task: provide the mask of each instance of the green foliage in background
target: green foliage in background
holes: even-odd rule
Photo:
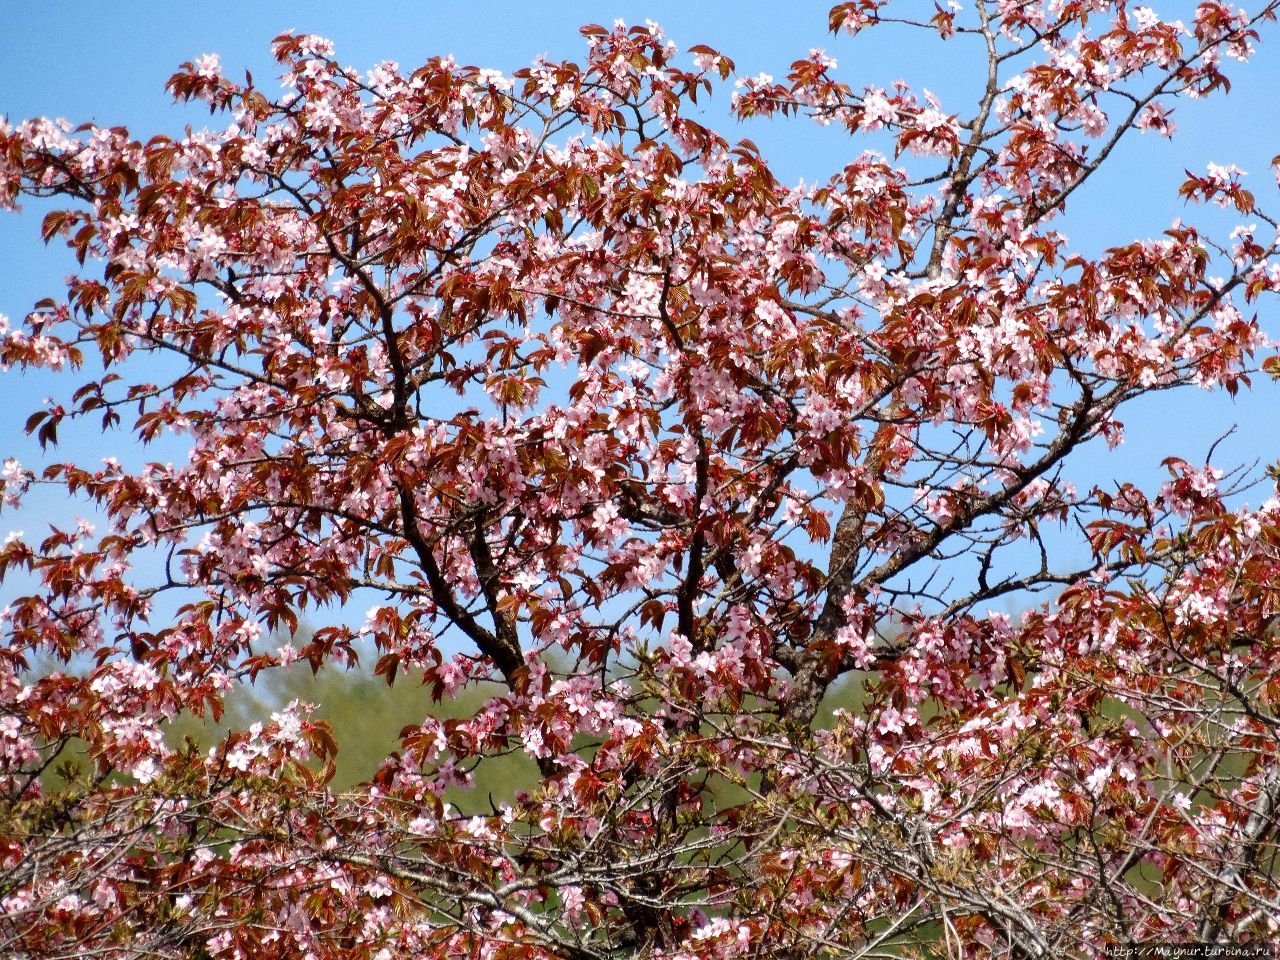
[[[220,722],[185,714],[171,721],[166,732],[171,745],[177,747],[188,737],[207,751],[230,731],[247,729],[251,724],[268,720],[272,712],[296,699],[317,706],[312,718],[329,723],[339,746],[331,788],[340,792],[373,777],[381,761],[397,749],[402,728],[421,723],[426,717],[471,718],[489,697],[499,693],[499,689],[468,688],[435,704],[430,692],[412,672],[401,672],[393,686],[360,666],[345,670],[327,665],[314,674],[307,662],[298,662],[287,668],[261,675],[255,684],[239,684],[228,693]],[[521,750],[488,760],[475,769],[473,785],[467,790],[452,789],[445,797],[462,811],[488,811],[491,802],[509,801],[517,790],[531,790],[541,782],[535,762]],[[826,726],[836,709],[856,711],[865,700],[862,684],[872,674],[853,674],[831,689],[823,703],[820,725]]]

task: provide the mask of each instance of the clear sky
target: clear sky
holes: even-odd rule
[[[175,108],[162,86],[180,62],[208,52],[220,54],[225,72],[235,78],[247,67],[264,89],[272,86],[271,38],[288,28],[333,38],[340,61],[364,69],[389,58],[410,69],[434,54],[453,53],[459,61],[510,71],[540,54],[580,59],[585,48],[576,28],[586,22],[657,20],[681,47],[707,42],[736,61],[740,73],[785,75],[789,62],[820,46],[841,61],[840,77],[856,86],[902,79],[935,90],[949,111],[966,115],[983,67],[981,48],[967,40],[912,46],[897,44],[891,31],[873,30],[857,38],[833,37],[826,30],[827,3],[640,0],[570,0],[538,4],[476,0],[457,2],[366,0],[360,3],[274,2],[76,2],[43,0],[6,5],[0,40],[0,113],[13,120],[42,115],[128,127],[139,137],[222,121],[194,108]],[[1087,252],[1159,234],[1183,209],[1175,194],[1184,168],[1202,169],[1207,161],[1236,162],[1254,175],[1251,184],[1262,202],[1277,206],[1267,162],[1280,151],[1280,30],[1271,31],[1254,62],[1236,70],[1230,97],[1180,105],[1175,115],[1184,133],[1171,144],[1147,135],[1118,151],[1109,173],[1075,203],[1068,233]],[[1155,466],[1170,452],[1201,460],[1212,439],[1236,423],[1240,429],[1218,459],[1227,464],[1280,455],[1273,415],[1280,392],[1266,383],[1254,396],[1236,402],[1193,392],[1148,402],[1129,422],[1128,442],[1120,454],[1096,453],[1080,467],[1085,473],[1125,474],[1133,463],[1155,480]],[[61,277],[75,265],[67,254],[39,242],[39,208],[29,203],[26,216],[0,215],[0,312],[16,323],[38,298],[62,295]],[[724,118],[725,96],[707,104],[705,123],[758,142],[783,180],[816,180],[837,169],[857,149],[842,134],[798,120],[739,126]],[[21,424],[45,394],[69,395],[73,380],[0,375],[0,457],[15,454],[31,467],[40,464],[40,453],[21,436]],[[128,435],[116,434],[95,449],[57,451],[91,462],[128,444]],[[899,12],[932,13],[932,0],[896,0]],[[36,498],[32,506],[50,517],[67,514],[67,505]],[[0,533],[31,520],[0,517]],[[1280,337],[1280,317],[1268,327]]]

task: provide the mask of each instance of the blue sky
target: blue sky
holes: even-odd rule
[[[248,67],[264,90],[274,87],[270,39],[287,28],[323,34],[335,40],[340,61],[364,69],[389,58],[410,69],[433,54],[452,53],[462,62],[512,71],[540,54],[580,59],[585,47],[576,30],[584,22],[657,20],[681,47],[707,42],[736,61],[740,73],[785,75],[789,62],[820,46],[841,61],[840,76],[852,84],[888,84],[899,78],[933,89],[951,112],[968,114],[968,96],[978,85],[982,51],[969,40],[909,46],[891,31],[871,31],[855,39],[826,33],[826,3],[672,2],[668,0],[615,0],[547,3],[479,2],[250,3],[239,0],[212,5],[151,1],[116,4],[46,0],[7,6],[0,42],[0,112],[13,120],[42,115],[128,127],[138,137],[221,121],[200,110],[174,107],[162,86],[181,61],[217,52],[228,75],[238,77]],[[1116,154],[1109,172],[1074,202],[1068,233],[1087,252],[1159,234],[1183,209],[1175,194],[1184,168],[1201,169],[1209,161],[1237,163],[1253,174],[1252,185],[1263,204],[1275,197],[1267,162],[1280,151],[1280,30],[1275,30],[1251,65],[1236,70],[1230,97],[1180,105],[1175,116],[1184,133],[1173,142],[1137,136]],[[1277,390],[1265,382],[1253,396],[1234,401],[1193,391],[1154,399],[1128,417],[1128,441],[1118,454],[1091,450],[1078,469],[1087,475],[1140,472],[1154,481],[1160,459],[1172,453],[1201,461],[1212,440],[1235,423],[1240,428],[1218,457],[1220,465],[1274,458],[1280,451],[1273,422]],[[40,244],[38,205],[29,205],[26,216],[0,215],[0,312],[16,323],[37,299],[62,294],[61,277],[75,265],[66,252]],[[724,118],[724,95],[705,106],[705,123],[758,142],[784,181],[822,179],[860,148],[841,134],[799,120],[738,125]],[[40,464],[40,452],[21,436],[21,424],[45,394],[67,395],[75,388],[72,379],[9,374],[0,377],[0,456],[16,455],[31,467]],[[68,505],[37,496],[23,518],[0,517],[0,532],[44,517],[66,517]],[[86,460],[124,451],[127,434],[91,441],[93,449],[60,449],[55,456]],[[929,0],[898,0],[899,11],[933,12]]]

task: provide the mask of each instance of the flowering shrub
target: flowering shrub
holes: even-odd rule
[[[654,27],[585,27],[586,63],[539,62],[510,76],[434,58],[415,70],[343,68],[327,40],[286,34],[274,42],[288,92],[278,98],[226,77],[214,56],[187,63],[168,85],[179,100],[204,100],[226,126],[176,139],[38,119],[0,127],[0,204],[57,197],[42,234],[70,245],[84,268],[0,340],[4,365],[61,370],[77,389],[33,414],[27,428],[46,446],[78,427],[127,430],[167,462],[4,466],[4,503],[13,508],[37,482],[89,500],[102,518],[0,546],[0,567],[32,585],[4,611],[0,677],[0,951],[19,957],[799,957],[879,954],[1044,957],[1144,941],[1278,936],[1280,500],[1244,509],[1220,469],[1170,459],[1165,487],[1071,485],[1063,473],[1083,445],[1119,444],[1132,401],[1164,390],[1244,388],[1270,344],[1249,305],[1280,291],[1275,225],[1233,166],[1188,175],[1183,194],[1256,220],[1220,240],[1188,223],[1086,257],[1055,226],[1122,137],[1175,134],[1172,103],[1226,87],[1225,63],[1246,58],[1274,2],[1251,14],[1207,0],[1184,23],[1117,0],[953,4],[917,24],[876,0],[832,8],[833,31],[921,30],[924,43],[979,43],[989,70],[977,102],[962,109],[911,89],[849,86],[821,51],[796,61],[787,77],[739,79],[732,106],[738,117],[793,115],[894,142],[901,162],[858,148],[819,186],[781,185],[756,148],[706,129],[689,105],[734,75],[731,61],[704,45],[688,60]],[[437,699],[500,684],[472,716],[411,724],[369,783],[331,791],[334,735],[298,701],[205,751],[163,735],[178,715],[217,716],[229,688],[297,661],[348,663],[370,648],[387,683],[419,675]],[[453,806],[443,795],[513,752],[537,764],[536,788]],[[858,677],[860,704],[819,723],[832,684]],[[288,642],[305,616],[330,625]]]

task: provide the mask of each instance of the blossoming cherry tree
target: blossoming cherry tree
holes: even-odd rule
[[[728,82],[736,67],[709,46],[682,53],[655,27],[586,27],[584,63],[540,61],[509,76],[437,57],[416,68],[350,69],[316,36],[277,37],[285,95],[229,79],[212,56],[184,65],[168,84],[177,99],[207,101],[219,125],[177,139],[38,119],[0,127],[0,201],[52,197],[43,238],[68,244],[83,267],[3,337],[0,359],[12,369],[61,370],[68,389],[32,415],[27,430],[50,451],[101,429],[138,442],[117,460],[5,468],[8,506],[37,484],[63,489],[98,518],[0,547],[11,590],[0,660],[0,952],[12,957],[663,958],[1099,955],[1108,944],[1278,937],[1280,503],[1242,507],[1219,467],[1170,458],[1167,483],[1081,479],[1079,451],[1119,444],[1133,401],[1168,390],[1246,388],[1271,349],[1260,322],[1280,286],[1274,220],[1230,165],[1187,175],[1184,199],[1224,207],[1247,225],[1177,222],[1156,240],[1117,234],[1081,253],[1060,231],[1063,216],[1125,138],[1174,136],[1176,101],[1220,94],[1277,4],[1249,12],[1206,0],[1179,22],[1118,0],[976,0],[912,17],[907,5],[855,0],[830,10],[830,28],[964,46],[980,78],[976,103],[850,82],[824,52],[801,57],[786,76],[738,79],[732,107],[738,118],[803,115],[850,135],[827,180],[801,188],[779,183],[758,148],[704,127],[697,99]],[[366,784],[331,790],[335,735],[298,702],[204,749],[165,735],[177,716],[218,717],[227,690],[307,660],[313,667],[362,659],[390,683],[424,682],[437,700],[488,690],[473,715],[420,717]],[[532,785],[502,798],[465,790],[479,769],[525,757]]]

